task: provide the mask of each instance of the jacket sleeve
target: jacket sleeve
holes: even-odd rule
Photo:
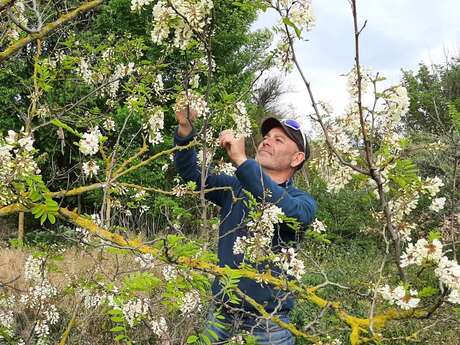
[[[280,186],[266,174],[262,170],[261,166],[254,160],[247,160],[237,168],[236,175],[243,188],[250,192],[255,197],[259,199],[263,199],[265,194],[266,200],[279,206],[286,216],[295,218],[306,226],[311,223],[315,215],[317,208],[316,202],[308,193],[299,191],[298,192],[289,194],[286,189]],[[266,191],[271,193],[267,195]]]
[[[196,151],[193,147],[187,150],[177,151],[174,155],[174,164],[176,169],[183,180],[187,182],[191,181],[195,182],[199,189],[201,185],[201,170],[197,163],[197,156]],[[206,180],[205,188],[222,187],[232,187],[234,190],[238,181],[235,177],[224,174],[209,174]],[[206,198],[217,205],[222,206],[225,197],[229,195],[230,191],[220,190],[206,193]],[[187,145],[192,140],[195,135],[195,131],[186,137],[180,137],[176,131],[174,141],[175,145],[182,146]]]

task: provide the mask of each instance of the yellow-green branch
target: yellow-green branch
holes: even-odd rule
[[[181,151],[189,149],[194,146],[197,145],[197,141],[193,139],[189,144],[182,146],[176,146],[170,149],[162,151],[137,164],[125,170],[121,171],[116,174],[114,174],[113,178],[114,180],[131,172],[149,164],[153,161],[157,159],[162,156],[171,154],[177,151]]]
[[[226,267],[224,268],[202,260],[184,256],[180,257],[176,260],[177,264],[182,265],[220,277],[230,273],[235,273],[242,277],[264,282],[272,285],[277,288],[294,293],[299,298],[310,302],[324,308],[327,304],[335,312],[337,316],[351,328],[350,340],[353,345],[361,343],[360,334],[367,331],[370,324],[370,320],[366,318],[361,318],[350,315],[338,302],[327,301],[316,294],[314,287],[303,287],[294,281],[288,281],[273,276],[269,273],[261,273],[248,269],[234,269]],[[138,240],[131,240],[102,228],[98,226],[89,219],[83,218],[76,213],[65,208],[60,208],[59,213],[76,225],[84,228],[94,234],[119,246],[146,254],[151,254],[158,257],[161,254],[159,250],[146,245]],[[392,308],[383,313],[377,315],[372,319],[374,330],[382,329],[387,322],[393,320],[422,317],[427,315],[427,310],[422,309],[406,310],[399,310]]]
[[[53,22],[44,25],[42,29],[36,33],[32,33],[14,42],[8,47],[4,51],[0,52],[0,62],[2,62],[24,47],[28,44],[38,39],[42,39],[48,35],[57,28],[70,21],[80,14],[87,12],[93,9],[103,3],[103,0],[94,0],[92,1],[86,2],[73,10],[63,15]],[[11,2],[7,0],[0,3],[0,6],[6,6]]]
[[[6,206],[0,208],[0,216],[6,216],[20,212],[26,212],[30,210],[26,207],[18,203],[17,203],[15,204],[14,204]]]
[[[316,336],[312,336],[305,333],[297,329],[293,324],[284,322],[278,317],[267,312],[263,307],[263,306],[258,303],[252,298],[244,293],[239,289],[237,287],[236,292],[259,312],[263,318],[268,319],[277,324],[281,327],[289,330],[293,334],[297,337],[301,337],[315,343],[321,340]]]

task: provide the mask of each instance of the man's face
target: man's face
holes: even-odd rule
[[[282,128],[278,127],[274,127],[265,135],[263,140],[258,146],[256,157],[256,159],[263,168],[270,170],[283,171],[290,170],[303,160],[304,155],[299,150],[296,143],[286,134]]]

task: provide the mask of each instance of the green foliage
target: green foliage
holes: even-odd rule
[[[349,183],[344,189],[337,193],[332,194],[327,191],[327,187],[315,171],[311,170],[308,173],[308,183],[299,176],[296,180],[296,185],[314,195],[318,206],[316,217],[327,226],[327,232],[321,236],[308,232],[311,236],[315,236],[321,242],[325,239],[331,241],[344,241],[358,237],[361,231],[369,227],[374,227],[375,223],[371,214],[373,210],[377,209],[379,205],[375,197],[369,193],[365,186],[365,183],[358,178]]]
[[[233,270],[226,265],[224,275],[220,279],[220,283],[224,292],[224,294],[228,297],[228,301],[231,303],[238,304],[241,300],[239,296],[235,293],[235,289],[236,289],[241,278],[241,274],[238,272]]]
[[[162,283],[161,279],[155,277],[152,273],[148,272],[136,272],[126,277],[123,282],[123,292],[130,294],[130,293],[139,292],[150,293]]]

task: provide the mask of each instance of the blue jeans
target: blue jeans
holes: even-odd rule
[[[216,319],[213,308],[212,307],[208,315],[205,333],[214,345],[225,344],[233,337],[242,333],[249,334],[255,337],[258,345],[295,345],[295,340],[291,332],[269,320],[260,318],[256,319],[251,315],[240,313],[231,313],[223,311],[220,313],[225,319]],[[289,323],[290,321],[288,314],[277,314],[276,316],[284,322]],[[213,331],[218,336],[218,340],[207,331],[209,330]],[[221,327],[216,326],[214,323],[219,323]]]

